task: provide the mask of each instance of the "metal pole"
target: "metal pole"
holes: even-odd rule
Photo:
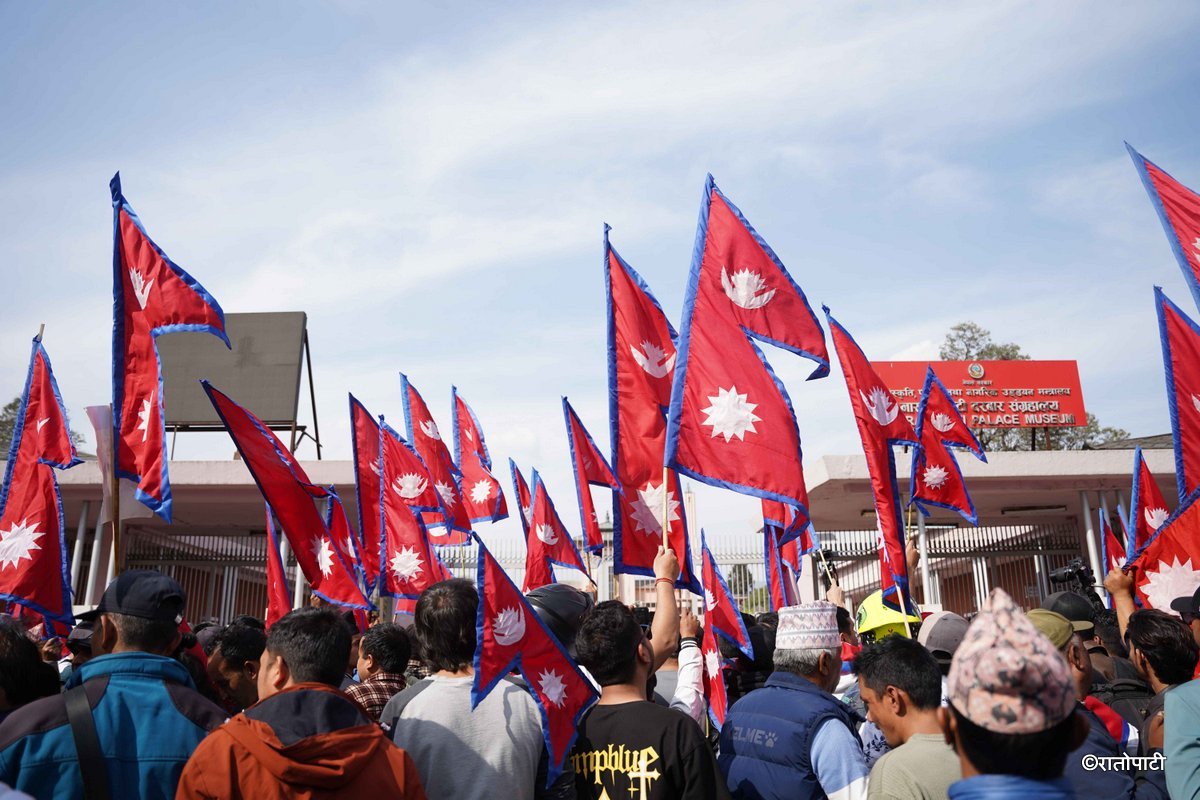
[[[75,540],[75,545],[72,552],[70,577],[72,593],[75,596],[75,587],[79,584],[82,567],[82,560],[83,550],[86,545],[86,541],[88,530],[88,517],[90,509],[90,501],[85,500],[82,504]]]
[[[298,562],[294,570],[293,581],[293,598],[292,605],[293,609],[298,608],[302,605],[305,584],[305,580]]]
[[[928,552],[927,532],[925,519],[923,513],[917,513],[918,531],[918,547],[921,561],[920,565],[923,593],[923,604],[929,604],[932,600],[930,587],[932,583]]]
[[[315,395],[311,362],[311,354],[307,332],[307,328],[305,327],[303,342],[310,394],[310,400],[313,417],[314,437],[317,453],[317,460],[321,460],[322,455]]]
[[[1095,530],[1090,501],[1086,490],[1080,490],[1080,499],[1084,522],[1083,526],[1087,551],[1090,565],[1094,573],[1100,580],[1105,573],[1101,570],[1096,542]],[[1102,600],[1105,599],[1102,586],[1100,590]]]

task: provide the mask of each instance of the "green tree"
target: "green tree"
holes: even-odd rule
[[[1123,429],[1101,425],[1095,415],[1088,413],[1086,426],[1044,430],[1024,429],[986,428],[973,429],[985,449],[992,451],[1022,451],[1035,449],[1073,450],[1086,449],[1107,442],[1128,438],[1130,434]],[[1017,343],[994,343],[990,331],[970,320],[951,327],[939,349],[939,357],[944,360],[1030,360]]]

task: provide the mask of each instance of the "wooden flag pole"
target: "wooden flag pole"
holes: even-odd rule
[[[664,464],[663,471],[663,480],[661,488],[663,496],[662,513],[662,545],[669,548],[668,533],[669,535],[669,508],[670,494],[668,490],[668,469]]]
[[[117,475],[117,452],[119,440],[119,432],[113,429],[113,449],[109,472],[110,500],[110,508],[112,515],[112,554],[114,575],[119,575],[121,571],[121,554],[122,524],[120,510],[120,496],[119,479]]]
[[[907,638],[914,639],[911,625],[909,621],[908,608],[908,602],[903,590],[897,583],[897,591],[900,598],[901,611],[904,621]],[[910,496],[910,503],[908,507],[908,515],[905,524],[905,539],[907,540],[911,526],[913,510],[913,504]],[[905,571],[907,576],[908,571],[907,564],[907,551],[902,556],[905,560]]]

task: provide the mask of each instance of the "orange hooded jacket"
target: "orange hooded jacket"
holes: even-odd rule
[[[427,800],[419,776],[410,755],[393,744],[357,704],[331,686],[307,682],[291,687],[262,701],[230,719],[201,742],[183,770],[176,796],[177,800],[243,798],[262,800],[349,797],[393,797],[405,800]]]

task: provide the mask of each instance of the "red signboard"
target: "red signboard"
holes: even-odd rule
[[[931,363],[936,374],[954,398],[961,414],[970,428],[1038,428],[1084,426],[1087,421],[1076,361],[1040,361],[1014,360],[999,361],[873,362],[873,366],[887,387],[900,402],[902,411],[914,423],[927,368]]]

